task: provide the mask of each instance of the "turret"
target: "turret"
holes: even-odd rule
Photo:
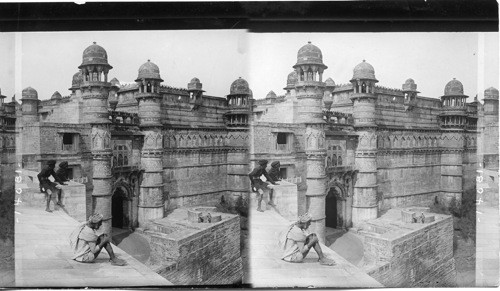
[[[440,116],[441,124],[441,128],[446,129],[464,129],[467,125],[467,115],[466,111],[467,109],[466,102],[467,96],[463,94],[464,91],[462,83],[454,78],[445,86],[443,97],[441,95],[441,104],[442,108]]]
[[[295,97],[295,84],[297,83],[298,79],[298,77],[296,71],[292,71],[292,72],[288,74],[287,79],[287,83],[285,88],[282,89],[286,90],[286,95],[285,93],[286,98],[291,98]]]
[[[277,97],[274,91],[271,90],[268,94],[267,94],[265,99],[270,100],[268,101],[273,102],[275,101]]]
[[[109,96],[108,100],[110,108],[114,111],[116,110],[116,107],[118,103],[118,97],[117,93],[120,87],[120,82],[115,78],[113,78],[110,82],[111,86],[110,89]]]
[[[205,92],[202,88],[202,84],[199,79],[195,77],[189,82],[187,87],[190,98],[189,101],[192,105],[192,109],[196,109],[202,104],[203,98],[203,92]]]
[[[498,119],[499,111],[499,90],[493,87],[490,87],[484,91],[484,114],[487,115],[493,115],[497,117]]]
[[[325,106],[325,107],[328,111],[330,110],[333,103],[333,91],[335,88],[335,82],[330,78],[328,78],[325,82],[325,90],[323,98],[323,102]]]
[[[404,102],[405,110],[412,110],[412,109],[416,104],[416,97],[418,93],[420,93],[417,89],[417,84],[415,84],[414,80],[410,78],[405,81],[405,82],[402,86],[402,91],[404,95]]]
[[[61,94],[57,91],[55,91],[51,97],[51,100],[55,100],[56,102],[61,100],[62,98]]]
[[[230,94],[227,95],[228,111],[225,115],[225,120],[226,126],[231,127],[247,127],[249,123],[249,118],[251,106],[251,91],[249,88],[248,82],[240,77],[232,83],[230,89]]]
[[[363,221],[378,218],[377,173],[377,161],[376,157],[377,153],[376,131],[377,127],[376,120],[376,107],[377,97],[375,93],[375,85],[378,81],[375,76],[375,71],[372,65],[371,65],[364,60],[354,68],[351,82],[353,86],[353,92],[351,96],[353,103],[353,109],[354,125],[358,138],[358,144],[355,157],[355,164],[356,168],[359,172],[354,187],[352,217],[353,226],[358,227]]]
[[[164,214],[164,191],[162,155],[163,153],[163,142],[161,116],[161,104],[162,96],[160,93],[160,85],[163,80],[160,75],[160,71],[158,66],[149,60],[140,66],[136,80],[139,90],[135,96],[139,103],[138,114],[140,122],[140,128],[144,136],[144,144],[141,153],[141,163],[144,171],[143,180],[140,186],[138,221],[140,227],[143,227],[151,220],[163,218]]]
[[[83,76],[81,72],[82,71],[79,71],[75,73],[72,78],[72,85],[69,89],[71,92],[71,97],[74,97],[81,98],[81,95],[82,96],[80,87],[83,80]]]
[[[21,100],[22,104],[22,116],[23,124],[34,122],[39,122],[38,109],[38,105],[39,101],[37,91],[30,87],[28,87],[22,90],[22,96]]]

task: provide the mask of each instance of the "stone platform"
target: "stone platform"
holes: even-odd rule
[[[109,257],[105,250],[101,253],[95,263],[90,264],[80,263],[71,259],[72,253],[69,244],[69,235],[79,223],[74,219],[61,210],[50,213],[44,211],[44,208],[37,208],[20,205],[16,206],[15,241],[15,269],[16,287],[128,287],[151,286],[167,286],[173,284],[162,277],[117,247],[113,246],[116,255],[127,262],[127,266],[112,266],[109,262]]]
[[[311,251],[303,263],[292,263],[286,262],[280,259],[281,251],[277,243],[280,232],[286,229],[292,222],[282,217],[273,209],[269,209],[262,213],[257,211],[253,204],[250,211],[249,226],[250,237],[249,244],[249,258],[250,280],[253,287],[261,288],[286,287],[313,287],[318,288],[333,287],[337,288],[384,287],[377,281],[324,245],[322,245],[323,252],[329,257],[336,261],[338,265],[332,266],[322,266],[317,262],[318,257],[314,250]]]

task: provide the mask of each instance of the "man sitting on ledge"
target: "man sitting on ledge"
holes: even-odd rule
[[[73,259],[80,262],[92,264],[104,247],[109,255],[111,264],[118,266],[124,266],[126,262],[116,257],[111,246],[111,238],[106,234],[98,235],[97,231],[102,224],[103,215],[97,213],[92,215],[87,222],[82,224],[76,228],[70,236],[70,244],[74,253]]]
[[[307,213],[302,215],[301,215],[296,223],[292,224],[282,236],[280,240],[280,244],[284,250],[282,259],[288,262],[296,262],[294,263],[302,262],[307,255],[311,248],[314,248],[319,257],[319,263],[322,265],[332,266],[336,263],[331,259],[327,258],[323,253],[320,246],[318,238],[316,234],[310,234],[307,230],[311,224],[312,216]]]

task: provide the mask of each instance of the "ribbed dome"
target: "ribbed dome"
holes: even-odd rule
[[[232,83],[230,89],[230,94],[250,94],[249,86],[248,82],[240,77]]]
[[[275,92],[271,91],[266,95],[266,99],[274,99],[278,97],[276,95]]]
[[[61,94],[57,91],[55,91],[51,97],[51,99],[62,99],[62,98]]]
[[[137,81],[144,79],[155,79],[163,81],[160,76],[160,71],[158,66],[149,60],[148,61],[139,67]]]
[[[195,77],[191,79],[191,80],[188,84],[188,90],[202,90],[202,84],[198,78]]]
[[[375,72],[373,66],[365,61],[364,59],[363,62],[362,62],[355,67],[353,71],[353,80],[358,79],[365,79],[376,80],[375,76]]]
[[[120,88],[118,87],[120,87],[120,83],[118,79],[117,78],[113,78],[110,82],[112,86]]]
[[[22,99],[38,99],[38,94],[36,90],[31,87],[28,87],[22,90]]]
[[[308,64],[319,64],[323,65],[322,54],[321,50],[316,46],[314,45],[309,41],[308,44],[305,45],[299,49],[297,56],[297,64],[295,65]]]
[[[106,50],[94,42],[93,44],[88,47],[84,50],[82,59],[83,59],[82,63],[79,67],[86,65],[106,65],[110,67],[111,67],[108,63],[108,58]]]
[[[493,87],[490,87],[484,91],[484,95],[485,99],[499,99],[499,90]]]
[[[416,85],[414,80],[410,78],[405,81],[405,82],[402,86],[403,91],[416,91],[417,89],[417,85]]]
[[[334,87],[335,85],[335,81],[334,83],[333,79],[329,78],[325,81],[326,87]]]
[[[464,95],[463,92],[464,92],[462,83],[454,78],[452,80],[446,84],[444,91],[444,96],[459,96]]]
[[[81,71],[79,71],[73,75],[72,80],[72,88],[79,88],[82,81],[83,81],[83,77],[81,73]]]

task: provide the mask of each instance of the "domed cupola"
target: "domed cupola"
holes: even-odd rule
[[[323,58],[321,50],[316,46],[309,41],[307,44],[300,48],[297,55],[297,63],[293,67],[297,74],[298,82],[322,82],[322,75],[324,70],[327,69],[327,66],[323,64]]]
[[[352,80],[359,79],[364,79],[373,80],[377,82],[379,82],[378,81],[375,76],[375,71],[372,65],[363,60],[361,63],[356,66],[353,70],[353,75]]]
[[[107,82],[107,77],[109,70],[113,68],[108,62],[108,56],[106,50],[100,46],[93,42],[93,44],[86,48],[83,53],[82,58],[82,64],[78,67],[81,71],[83,76],[83,82]]]
[[[499,98],[499,90],[493,87],[490,87],[484,91],[484,99],[489,99],[498,100]]]
[[[138,71],[138,76],[136,82],[137,80],[148,79],[154,79],[158,80],[163,81],[160,76],[160,71],[158,66],[149,60],[147,62],[140,66],[139,70]]]
[[[499,101],[499,92],[496,88],[492,87],[490,87],[484,91],[484,103],[483,107],[484,113],[485,115],[494,116],[496,121],[495,121],[498,125]]]
[[[240,77],[232,83],[230,89],[230,95],[242,95],[249,94],[249,86],[248,82]]]
[[[295,88],[295,84],[297,83],[298,79],[298,77],[296,71],[292,71],[294,72],[289,73],[287,77],[287,84],[285,88],[282,88],[288,92],[293,89]]]
[[[225,116],[225,122],[228,127],[246,127],[248,126],[251,104],[250,100],[252,94],[247,81],[240,77],[232,83],[230,87],[230,94],[227,95],[227,101],[229,109]]]
[[[62,98],[61,94],[57,91],[55,91],[51,97],[51,100],[58,100],[62,99]]]
[[[199,105],[202,104],[203,92],[205,92],[202,88],[202,84],[198,78],[195,77],[191,79],[191,80],[188,84],[187,89],[189,90],[187,90],[190,96],[190,101],[188,102],[196,104],[193,108],[194,109],[198,108]]]
[[[117,78],[113,78],[110,82],[111,86],[114,87],[118,88],[120,87],[120,83],[118,79]]]
[[[22,90],[22,98],[21,100],[31,99],[32,100],[38,100],[38,94],[36,90],[31,87],[28,87]]]
[[[83,77],[81,71],[79,71],[75,73],[72,78],[72,83],[71,88],[68,89],[71,90],[73,92],[76,90],[80,89],[80,86],[83,80]]]
[[[467,122],[466,112],[467,108],[466,104],[466,100],[469,96],[464,95],[464,91],[463,84],[459,81],[454,78],[446,84],[444,90],[444,94],[441,98],[442,111],[440,115],[441,117],[441,126],[444,128],[460,129],[465,127]]]
[[[369,94],[375,94],[375,83],[379,82],[375,77],[375,71],[372,65],[363,60],[361,63],[356,66],[353,70],[353,76],[350,81],[353,85],[354,93]]]
[[[163,82],[160,75],[160,70],[158,66],[149,60],[139,67],[137,80],[136,81],[139,87],[139,93],[155,93],[159,94],[160,83]]]
[[[21,100],[22,104],[22,108],[23,122],[36,122],[39,120],[38,117],[38,102],[39,104],[38,94],[36,90],[31,87],[28,87],[22,90],[22,96]]]
[[[274,91],[271,90],[266,96],[266,99],[271,99],[273,100],[277,98],[277,96]]]
[[[405,82],[402,86],[402,91],[404,95],[404,100],[405,110],[411,110],[416,104],[416,97],[418,93],[420,93],[417,89],[417,85],[413,79],[409,78]]]
[[[330,110],[333,103],[333,91],[335,87],[335,83],[332,78],[328,78],[325,82],[326,87],[325,90],[323,98],[323,102],[325,106],[328,111]]]

